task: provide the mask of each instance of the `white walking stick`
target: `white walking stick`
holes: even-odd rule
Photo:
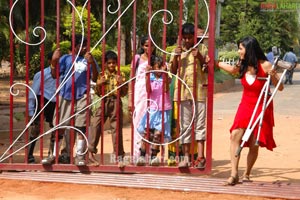
[[[263,121],[264,114],[267,106],[266,105],[267,100],[269,93],[270,84],[271,78],[270,73],[266,79],[267,80],[265,84],[264,97],[262,106],[261,115],[259,122],[258,132],[257,134],[256,143],[257,147],[259,145],[259,141],[261,129]],[[275,67],[275,65],[276,65],[279,58],[280,57],[276,57],[276,58],[273,65],[272,66],[272,71]],[[281,83],[281,81],[280,80],[277,84],[277,85]],[[265,78],[261,78],[259,79],[263,79]],[[259,104],[259,101],[258,102]]]
[[[267,80],[263,87],[255,107],[249,123],[247,128],[242,138],[242,142],[238,149],[236,153],[236,157],[238,157],[239,156],[244,145],[249,139],[254,129],[258,122],[260,122],[256,141],[257,146],[259,142],[260,133],[262,125],[262,122],[264,115],[265,110],[269,104],[270,104],[276,93],[285,75],[286,71],[292,67],[292,64],[287,62],[282,61],[278,61],[278,56],[275,60],[273,65],[272,66],[272,70],[276,65],[282,68],[284,68],[284,70],[270,98],[266,101],[268,94],[269,87],[270,81],[270,75],[268,75]],[[264,94],[264,99],[261,112],[253,124],[252,123],[256,114],[259,103],[263,94]]]

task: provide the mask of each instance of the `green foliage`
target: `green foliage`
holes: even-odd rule
[[[128,102],[128,95],[125,96],[121,98],[122,100],[123,119],[125,122],[124,118],[129,115]]]
[[[178,30],[178,22],[179,14],[178,10],[179,8],[178,4],[178,0],[168,0],[168,10],[173,14],[173,20],[170,25],[166,25],[167,29],[167,35],[166,39],[167,45],[172,45],[176,42]],[[140,36],[147,35],[148,31],[148,26],[149,6],[149,1],[137,1],[137,34]],[[162,42],[163,40],[163,32],[164,24],[162,20],[166,13],[166,21],[170,21],[171,17],[168,13],[160,12],[153,16],[151,25],[152,35],[154,41],[159,47],[163,48]],[[157,11],[164,8],[164,1],[152,1],[152,15]],[[127,22],[124,21],[124,23],[131,23],[132,19],[132,15],[128,15],[129,18]]]
[[[69,41],[61,41],[59,44],[60,52],[61,50],[61,55],[63,55],[69,53],[69,52],[71,48],[71,42]],[[52,50],[53,52],[57,47],[56,43],[53,43]]]
[[[0,47],[1,45],[0,52],[0,61],[4,58],[8,58],[9,54],[9,51],[7,51],[9,48],[9,27],[7,18],[4,16],[0,16],[0,25],[1,29],[0,30]]]
[[[256,1],[252,1],[247,1],[226,1],[222,4],[222,8],[220,41],[223,41],[223,44],[235,42],[242,37],[249,35],[251,35],[257,38],[262,48],[266,51],[268,47],[273,46],[279,46],[282,50],[286,50],[288,46],[292,46],[299,45],[299,34],[300,27],[298,19],[298,15],[296,11],[292,11],[288,12],[277,10],[279,11],[264,12],[260,10],[260,2]],[[248,2],[247,6],[246,2]]]
[[[101,60],[102,54],[102,53],[101,49],[98,48],[94,49],[94,51],[92,53],[93,56],[97,62],[99,66],[101,66],[102,58]]]
[[[230,42],[227,43],[223,45],[219,48],[219,51],[237,51],[238,49],[238,47],[236,43],[228,43]]]
[[[239,55],[237,51],[236,50],[234,51],[220,51],[219,54],[219,58],[217,59],[221,60],[225,59],[224,60],[232,59],[237,60],[239,57]]]
[[[174,52],[174,51],[177,46],[175,45],[173,46],[168,46],[166,49],[166,51],[170,53]],[[166,58],[167,63],[170,59],[171,55],[169,54],[168,55],[167,53]]]
[[[125,74],[126,80],[129,80],[130,76],[131,68],[131,64],[127,64],[129,65],[121,66],[120,67],[121,72],[123,72]]]
[[[30,79],[33,79],[34,74],[38,72],[40,69],[40,55],[41,54],[37,53],[33,55],[30,60],[30,64],[29,73]]]
[[[90,36],[91,41],[91,45],[96,44],[97,41],[99,40],[101,32],[101,26],[94,16],[93,13],[90,13],[90,26],[91,38]],[[84,9],[82,17],[82,22],[84,27],[83,28],[76,11],[75,14],[75,30],[76,34],[82,34],[82,29],[84,28],[84,35],[87,35],[88,25],[88,13],[87,9]],[[63,33],[69,38],[71,38],[72,30],[72,26],[73,18],[72,13],[70,13],[63,17],[63,23],[65,30]],[[82,11],[83,7],[79,6],[76,7],[80,14]]]
[[[25,116],[23,112],[14,112],[13,114],[14,118],[18,121],[24,121],[25,120]]]
[[[208,15],[206,6],[204,2],[205,1],[198,1],[198,27],[203,29],[206,28],[208,20]],[[187,17],[186,21],[189,22],[194,23],[195,19],[195,0],[186,0],[185,3],[185,12]]]
[[[96,48],[91,52],[93,56],[97,62],[100,68],[102,64],[102,46],[97,48]],[[106,51],[111,50],[113,50],[110,46],[106,45],[105,48]]]

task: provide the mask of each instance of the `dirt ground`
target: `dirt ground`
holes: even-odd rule
[[[18,199],[26,200],[63,200],[67,199],[78,200],[84,199],[115,200],[138,200],[142,199],[161,200],[169,200],[167,199],[178,200],[202,199],[209,200],[236,200],[240,199],[247,200],[280,200],[275,198],[268,198],[248,196],[220,194],[196,192],[187,192],[163,190],[130,188],[112,187],[93,185],[68,184],[62,183],[50,183],[31,181],[26,181],[4,180],[0,180],[0,200],[20,200]]]
[[[37,199],[41,200],[52,199],[94,199],[117,200],[142,199],[150,199],[155,200],[170,199],[174,200],[185,199],[220,199],[224,200],[243,199],[255,200],[272,199],[259,197],[195,192],[181,192],[150,189],[145,189],[110,187],[95,185],[88,185],[57,183],[52,183],[21,180],[6,180],[2,179],[0,182],[0,199],[29,199],[33,200]],[[287,94],[279,94],[275,101],[275,120],[276,126],[274,130],[275,140],[278,146],[273,152],[267,151],[265,148],[260,150],[259,157],[254,167],[252,178],[255,181],[274,181],[278,180],[283,181],[300,183],[300,159],[299,155],[300,125],[300,108],[291,104],[299,102],[294,99],[299,92],[300,86],[300,81],[295,81],[295,84],[286,86]],[[211,177],[226,178],[230,175],[229,144],[229,134],[228,130],[232,122],[236,108],[238,105],[234,98],[240,99],[241,93],[241,87],[238,85],[229,90],[219,93],[214,96],[214,100],[213,137],[213,165]],[[2,111],[5,103],[7,105],[9,95],[8,90],[9,81],[6,79],[0,79],[0,106]],[[246,150],[243,150],[240,165],[241,172],[245,168]],[[5,112],[1,112],[1,119],[0,130],[8,126],[3,121]],[[226,99],[232,99],[232,101],[227,102]],[[4,141],[0,141],[2,146]]]

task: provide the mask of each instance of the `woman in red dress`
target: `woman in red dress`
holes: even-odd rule
[[[233,66],[223,62],[217,63],[218,67],[232,74],[238,74],[240,78],[244,90],[233,124],[230,130],[231,134],[231,143],[230,147],[231,161],[231,175],[224,185],[234,185],[239,182],[238,167],[240,156],[236,156],[236,153],[241,143],[242,138],[247,128],[259,97],[266,80],[259,79],[259,77],[266,77],[270,75],[272,84],[275,85],[279,82],[279,77],[274,69],[272,69],[272,64],[268,61],[261,48],[257,40],[254,37],[248,36],[243,38],[237,42],[240,59],[239,63],[237,65]],[[254,129],[249,139],[244,146],[250,147],[247,157],[247,163],[246,170],[242,177],[242,181],[250,181],[250,172],[258,156],[258,150],[260,146],[272,151],[276,146],[273,136],[274,117],[273,116],[273,103],[270,104],[265,111],[259,139],[259,146],[255,144],[256,142],[258,130],[258,124]],[[255,121],[262,109],[262,100],[261,100],[256,112],[257,113],[254,119]],[[280,83],[279,90],[283,90],[283,84]]]

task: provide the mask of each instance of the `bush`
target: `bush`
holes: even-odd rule
[[[173,46],[169,46],[166,48],[166,52],[172,53],[175,49],[177,47],[175,45]],[[167,54],[166,59],[167,63],[170,59],[171,55],[169,54]]]
[[[227,60],[232,59],[237,60],[239,59],[239,55],[237,51],[221,51],[223,52],[219,52],[219,58],[217,59],[222,60],[224,60],[222,59]]]
[[[93,56],[97,62],[99,66],[100,67],[101,67],[101,63],[102,61],[101,57],[102,55],[102,51],[99,49],[94,49],[92,53]]]
[[[120,67],[121,72],[123,72],[125,74],[126,80],[129,80],[130,76],[131,68],[131,64],[127,64],[129,65],[121,66]]]
[[[59,44],[60,49],[61,53],[61,55],[63,55],[69,53],[69,51],[71,47],[71,42],[69,41],[61,41]],[[52,47],[52,51],[53,51],[57,48],[56,43],[54,43]]]

